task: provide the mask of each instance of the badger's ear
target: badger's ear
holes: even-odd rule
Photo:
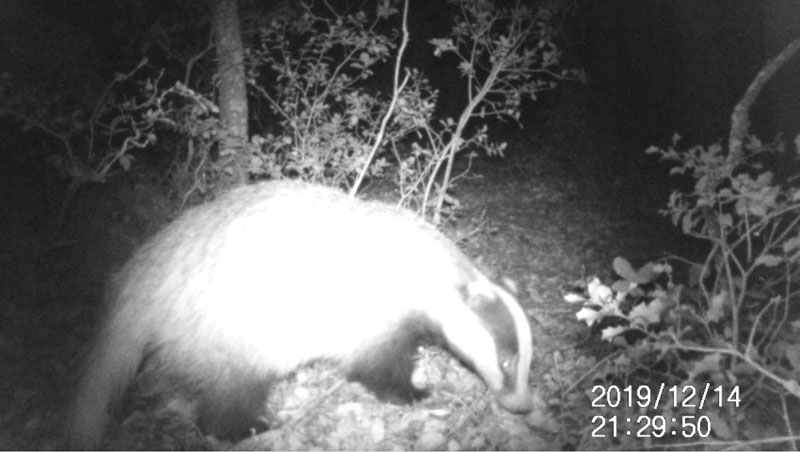
[[[508,290],[515,296],[519,295],[517,284],[512,280],[506,277],[503,277],[502,280],[503,286]]]

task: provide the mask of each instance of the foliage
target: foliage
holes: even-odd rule
[[[59,84],[50,85],[44,80],[23,80],[24,72],[0,74],[0,117],[7,116],[14,118],[25,132],[38,132],[47,147],[44,158],[48,165],[70,181],[56,223],[62,224],[74,197],[80,187],[87,182],[103,182],[116,171],[129,169],[133,161],[131,150],[146,148],[156,140],[152,125],[144,118],[135,113],[136,105],[120,95],[120,87],[128,84],[144,65],[144,61],[127,74],[118,73],[99,93],[85,85],[86,79],[70,96]]]
[[[172,179],[171,185],[174,190],[181,194],[184,203],[196,192],[204,194],[212,187],[221,169],[216,167],[212,152],[219,144],[224,131],[219,122],[219,112],[216,103],[206,95],[187,86],[181,80],[165,86],[162,80],[163,73],[139,83],[136,95],[124,103],[132,118],[136,118],[142,126],[154,133],[159,132],[162,137],[169,133],[177,134],[185,145],[185,149],[174,149],[168,174]]]
[[[295,177],[331,185],[350,185],[358,170],[369,165],[368,157],[370,140],[374,138],[387,103],[365,88],[363,82],[374,75],[374,66],[386,60],[395,46],[389,36],[376,30],[378,23],[397,12],[383,5],[372,22],[363,11],[339,15],[331,11],[326,15],[314,12],[310,4],[304,3],[305,11],[298,15],[275,18],[259,30],[259,44],[247,52],[248,80],[257,95],[267,101],[276,119],[275,132],[254,139],[262,151],[254,153],[250,168],[251,173],[272,178]],[[381,176],[387,162],[382,159],[373,163],[369,175]],[[405,133],[396,127],[392,132],[394,137]]]
[[[24,80],[25,74],[22,70],[15,73],[5,73],[0,80],[0,116],[8,115],[18,121],[25,132],[38,131],[55,143],[60,151],[46,151],[49,163],[64,175],[80,181],[104,181],[116,163],[124,168],[130,165],[129,149],[145,147],[155,138],[140,130],[139,124],[130,121],[124,102],[118,102],[115,98],[114,90],[116,86],[127,81],[141,66],[126,74],[118,74],[100,93],[82,84],[70,96],[61,84],[50,85],[44,80],[40,83]]]
[[[437,195],[434,221],[438,222],[442,206],[447,199],[446,192],[451,180],[454,159],[457,153],[472,146],[485,150],[490,154],[502,154],[507,143],[489,143],[486,124],[482,124],[473,135],[466,136],[466,128],[471,121],[493,118],[519,120],[522,97],[529,96],[533,101],[541,91],[553,89],[559,80],[583,80],[581,71],[561,69],[561,54],[556,44],[552,18],[558,7],[554,4],[533,7],[520,3],[510,7],[500,7],[491,2],[483,0],[475,1],[449,0],[459,11],[454,17],[450,37],[430,40],[436,56],[452,55],[456,57],[460,74],[466,81],[466,103],[457,120],[449,118],[439,124],[439,131],[430,127],[424,128],[427,147],[433,149],[434,160],[430,175],[435,175],[446,161],[445,172]],[[427,177],[423,201],[423,209],[434,187],[435,177]]]
[[[398,15],[397,0],[383,0],[371,15],[364,10],[341,14],[328,2],[306,1],[291,9],[269,15],[269,22],[248,19],[246,59],[248,81],[253,101],[266,101],[273,118],[253,117],[253,123],[272,122],[252,136],[249,145],[249,173],[256,178],[296,178],[357,189],[363,177],[385,178],[394,167],[393,178],[401,193],[401,202],[426,214],[433,205],[437,222],[443,209],[456,207],[458,202],[447,194],[447,188],[460,176],[451,174],[455,155],[467,149],[484,149],[491,154],[502,154],[505,143],[490,143],[488,126],[481,122],[489,118],[519,118],[521,99],[554,87],[557,80],[579,78],[578,72],[560,70],[560,56],[550,23],[555,6],[496,8],[491,2],[452,0],[450,4],[456,12],[450,36],[431,40],[436,56],[455,55],[468,100],[457,119],[434,119],[439,93],[417,69],[403,66],[403,52],[410,38],[404,10],[402,36],[388,22]],[[0,114],[14,115],[27,128],[34,128],[60,143],[50,160],[75,181],[104,181],[112,171],[127,170],[135,160],[131,151],[178,138],[179,146],[170,145],[171,163],[168,176],[174,189],[185,197],[210,190],[223,168],[217,167],[223,135],[213,97],[213,83],[206,68],[210,47],[172,48],[176,32],[194,36],[199,28],[177,26],[178,18],[160,20],[144,38],[143,46],[149,57],[128,73],[114,78],[101,93],[80,96],[78,105],[47,89],[36,96],[18,86],[34,86],[16,82],[20,74],[7,74],[0,81]],[[392,88],[386,96],[375,71],[387,69],[386,61],[396,55]]]
[[[112,66],[124,67],[124,71],[109,77],[103,77],[90,42],[77,39],[68,27],[59,25],[52,29],[43,29],[31,35],[46,41],[46,45],[20,41],[9,47],[9,53],[18,52],[8,72],[0,74],[0,115],[16,119],[22,130],[35,136],[45,149],[42,156],[50,166],[70,182],[61,210],[62,220],[78,188],[87,182],[104,182],[115,175],[129,170],[141,154],[135,151],[146,149],[150,155],[159,140],[169,141],[169,135],[185,134],[182,141],[190,143],[185,152],[181,147],[172,147],[170,151],[173,155],[171,175],[176,186],[190,178],[179,172],[184,171],[191,176],[190,188],[178,189],[182,193],[191,193],[191,187],[198,185],[196,175],[206,175],[195,166],[201,161],[191,148],[199,134],[198,130],[208,126],[199,110],[215,108],[203,95],[187,87],[196,61],[208,52],[207,48],[189,60],[182,74],[154,68],[171,66],[160,59],[152,60],[138,56],[141,62],[130,65],[128,57],[115,52],[115,57],[126,62],[104,62]],[[169,42],[164,31],[155,24],[148,39],[157,41],[157,50],[169,51],[160,39]],[[156,47],[150,42],[140,45],[152,53]],[[213,140],[202,144],[205,149],[212,149]],[[176,53],[170,53],[168,58],[179,59]],[[36,21],[32,27],[42,27]]]
[[[725,398],[703,408],[684,404],[686,390],[656,410],[652,404],[647,408],[668,418],[687,413],[708,416],[716,439],[732,441],[748,437],[764,440],[764,427],[743,422],[743,405],[772,396],[783,404],[773,415],[783,415],[783,427],[791,437],[793,429],[786,399],[800,398],[800,345],[796,304],[800,287],[800,193],[797,176],[786,170],[800,163],[800,139],[791,155],[781,143],[767,144],[748,134],[739,152],[731,152],[719,144],[678,150],[678,136],[667,149],[647,149],[674,164],[672,174],[690,177],[695,182],[689,192],[674,192],[664,213],[683,229],[683,233],[706,244],[703,259],[697,263],[679,257],[648,263],[637,269],[623,258],[615,258],[613,266],[619,280],[605,285],[596,278],[584,285],[585,293],[566,295],[567,301],[584,305],[576,317],[601,333],[601,338],[625,350],[594,374],[602,380],[613,374],[611,381],[652,388],[660,383],[690,391],[718,390]],[[676,282],[676,268],[686,268],[686,275]],[[782,428],[770,423],[769,428]]]
[[[409,38],[404,11],[402,40],[394,68],[393,88],[390,99],[384,99],[365,88],[364,82],[374,75],[373,68],[385,61],[396,46],[392,32],[388,35],[376,32],[378,22],[397,13],[390,2],[380,2],[374,21],[369,23],[364,13],[338,14],[330,7],[325,9],[325,16],[314,11],[312,2],[304,4],[304,12],[295,18],[277,18],[260,29],[260,46],[247,54],[251,87],[269,104],[277,123],[276,133],[256,138],[263,151],[254,154],[251,171],[270,177],[297,177],[335,185],[357,186],[362,172],[371,177],[381,177],[392,161],[397,165],[395,181],[400,189],[402,204],[413,205],[421,212],[427,212],[432,198],[436,199],[434,220],[438,222],[446,200],[453,206],[457,201],[447,195],[446,190],[458,176],[452,177],[452,163],[456,154],[466,149],[485,149],[491,154],[501,154],[505,145],[489,143],[487,124],[481,124],[469,136],[465,129],[470,122],[495,117],[519,118],[521,99],[554,87],[556,80],[579,77],[577,71],[559,71],[560,57],[550,25],[551,9],[530,7],[498,8],[489,2],[451,1],[457,11],[450,37],[431,40],[436,55],[454,54],[458,59],[460,71],[465,80],[467,102],[458,119],[433,120],[438,94],[416,68],[402,68],[402,53]],[[446,172],[440,179],[440,170],[446,162]]]

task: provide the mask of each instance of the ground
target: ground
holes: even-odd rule
[[[588,137],[550,133],[515,132],[508,135],[510,147],[507,158],[478,159],[469,175],[460,180],[452,193],[464,206],[446,231],[493,277],[506,276],[516,281],[522,290],[521,302],[532,320],[535,350],[533,377],[538,406],[533,415],[521,418],[499,413],[479,387],[471,398],[439,397],[408,411],[371,402],[368,395],[336,394],[333,408],[316,404],[313,411],[335,410],[334,419],[298,428],[297,422],[309,422],[307,413],[293,421],[293,435],[278,430],[248,447],[301,448],[487,448],[562,449],[591,447],[584,427],[568,423],[570,416],[554,416],[551,386],[572,387],[605,349],[574,316],[577,308],[563,302],[564,290],[574,281],[593,274],[609,276],[613,257],[621,255],[638,264],[680,247],[667,223],[638,204],[634,210],[621,205],[617,181],[587,183],[579,161],[558,158],[560,147],[569,148]],[[59,430],[81,348],[91,333],[104,281],[143,239],[169,220],[175,207],[153,178],[140,171],[118,177],[104,184],[87,185],[77,195],[63,224],[58,224],[58,214],[65,187],[33,159],[19,157],[3,167],[0,188],[0,405],[0,449],[59,449]],[[179,444],[163,442],[139,443],[125,442],[127,432],[119,435],[114,447],[173,448],[225,447],[199,437]],[[308,384],[328,374],[312,369],[295,377],[301,381],[288,389],[289,397],[309,398],[307,391],[325,392],[326,388]],[[322,428],[330,442],[307,442],[302,435]],[[352,442],[352,436],[368,431],[363,442]],[[455,380],[432,378],[445,388]],[[456,387],[452,393],[463,396],[464,387]],[[610,145],[608,139],[593,146]]]

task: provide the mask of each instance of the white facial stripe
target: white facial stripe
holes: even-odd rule
[[[517,372],[516,390],[521,393],[528,393],[528,381],[532,356],[532,335],[528,319],[515,297],[510,294],[504,289],[498,286],[494,285],[494,291],[503,302],[511,314],[514,321],[519,347],[519,358]]]

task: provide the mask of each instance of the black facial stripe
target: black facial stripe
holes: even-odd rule
[[[484,295],[471,295],[474,297],[470,304],[478,317],[481,323],[490,333],[494,340],[498,354],[499,359],[507,359],[517,356],[519,352],[519,348],[517,330],[513,317],[504,303],[500,300],[496,298],[488,298]]]
[[[494,342],[497,358],[497,365],[503,376],[503,387],[508,388],[515,388],[517,384],[517,375],[519,366],[520,348],[517,327],[512,314],[504,301],[495,294],[487,295],[471,291],[469,285],[466,284],[458,288],[466,303],[478,318],[483,328],[488,331]],[[469,364],[469,360],[464,360],[462,356],[462,361],[474,370]],[[458,351],[454,351],[457,356],[459,355]]]
[[[516,378],[519,361],[519,355],[509,356],[505,356],[501,355],[499,358],[503,376],[503,384],[505,388],[512,388],[516,387]]]

